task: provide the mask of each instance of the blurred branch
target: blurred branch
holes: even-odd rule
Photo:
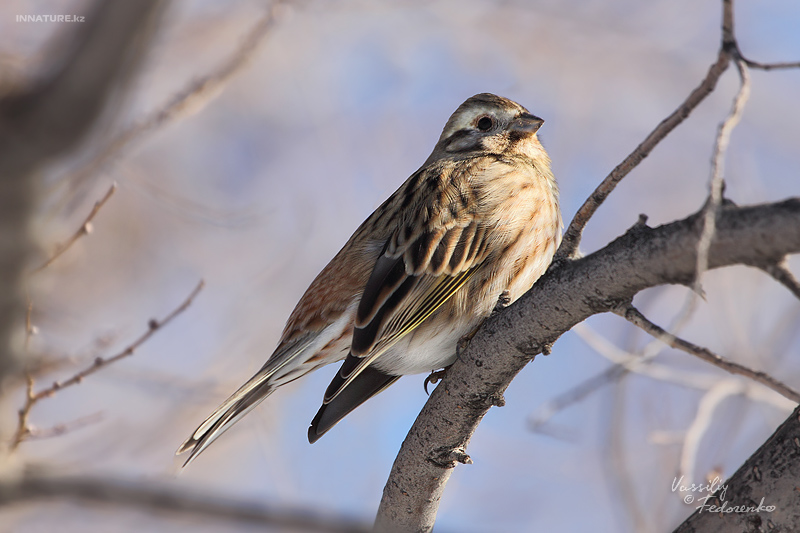
[[[558,413],[588,397],[604,386],[615,383],[630,372],[652,379],[686,388],[708,391],[720,383],[720,377],[681,370],[653,362],[654,357],[662,350],[654,350],[650,348],[651,344],[664,345],[657,337],[639,353],[632,353],[622,350],[592,329],[584,324],[578,324],[570,330],[575,333],[597,353],[613,363],[611,367],[585,380],[541,405],[528,419],[528,426],[531,431],[558,437],[559,431],[546,427],[547,423]],[[745,389],[744,395],[752,400],[771,405],[778,409],[793,409],[797,402],[786,398],[780,393],[771,388],[754,387]]]
[[[194,81],[158,109],[114,137],[85,165],[65,179],[66,183],[80,184],[93,175],[114,158],[123,156],[125,151],[146,135],[151,134],[173,121],[191,116],[201,110],[223,92],[225,85],[248,64],[274,26],[279,15],[281,2],[276,0],[256,23],[239,46],[224,63],[211,73],[205,75]]]
[[[144,57],[149,38],[157,23],[163,2],[159,0],[142,0],[135,2],[97,2],[66,53],[61,64],[29,86],[20,88],[0,99],[0,222],[7,233],[0,241],[0,388],[6,381],[6,377],[16,372],[19,364],[16,350],[11,341],[24,315],[24,301],[20,284],[32,248],[28,231],[28,219],[33,208],[33,179],[53,159],[68,152],[78,146],[104,110],[113,92],[131,78]]]
[[[734,379],[727,379],[720,382],[710,389],[699,401],[695,417],[686,431],[682,446],[679,473],[689,479],[695,479],[694,473],[701,442],[708,432],[714,419],[714,414],[726,399],[745,393],[747,388],[745,383]]]
[[[60,436],[78,429],[100,422],[103,418],[102,411],[64,423],[60,423],[52,427],[43,429],[39,428],[29,427],[27,440],[38,440],[51,438]]]
[[[754,370],[735,362],[726,359],[705,348],[701,347],[670,334],[660,327],[650,321],[634,307],[629,305],[612,310],[617,314],[669,346],[695,356],[707,362],[732,374],[740,375],[759,383],[771,389],[796,403],[800,403],[800,393],[789,387],[766,373]]]
[[[241,502],[219,494],[205,494],[178,486],[160,485],[138,481],[113,480],[88,477],[63,477],[27,474],[16,480],[3,480],[0,484],[0,507],[47,499],[69,500],[92,504],[114,505],[149,512],[166,512],[198,519],[204,518],[224,521],[249,523],[290,529],[294,531],[329,533],[367,533],[372,529],[364,522],[338,515],[322,513],[316,510],[288,509],[284,504],[279,507],[268,507],[259,502]]]
[[[59,246],[54,254],[41,265],[30,272],[30,274],[35,274],[49,266],[65,252],[78,240],[82,237],[91,233],[93,228],[91,223],[100,210],[115,192],[117,186],[114,182],[101,200],[96,201],[91,211],[79,229],[63,244]],[[30,313],[28,313],[28,325],[30,325]],[[29,309],[33,306],[29,301]]]
[[[588,256],[564,263],[549,271],[519,300],[487,320],[433,392],[404,441],[386,485],[376,521],[378,530],[431,531],[441,496],[454,467],[464,454],[470,439],[485,413],[502,398],[502,394],[519,371],[544,348],[551,346],[562,334],[592,315],[613,310],[643,289],[667,283],[688,284],[694,279],[697,261],[697,236],[702,228],[702,211],[682,220],[656,228],[638,225],[603,248]],[[800,197],[777,203],[746,207],[725,204],[720,207],[708,256],[708,269],[761,260],[776,261],[788,254],[800,253]]]
[[[720,125],[715,142],[712,159],[712,171],[709,186],[709,196],[703,209],[703,228],[697,245],[698,249],[696,273],[693,286],[694,292],[691,298],[695,298],[694,294],[701,291],[700,281],[703,273],[707,268],[709,246],[714,234],[716,216],[723,199],[724,179],[724,162],[732,131],[740,121],[745,104],[749,98],[750,92],[750,78],[746,67],[743,61],[737,57],[736,63],[740,77],[740,86],[729,114]]]
[[[52,396],[62,389],[81,383],[83,379],[122,359],[131,355],[157,331],[166,326],[177,316],[187,309],[204,285],[202,279],[181,305],[160,321],[152,318],[148,323],[148,330],[132,343],[120,352],[109,358],[96,357],[92,365],[77,373],[63,382],[56,381],[49,387],[38,392],[34,393],[34,380],[29,376],[27,380],[27,389],[25,403],[18,413],[18,425],[11,446],[12,450],[16,449],[31,433],[28,420],[31,409],[38,401]]]

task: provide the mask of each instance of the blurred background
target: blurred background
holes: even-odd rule
[[[184,0],[171,4],[142,71],[115,112],[107,115],[80,151],[53,163],[41,178],[34,227],[40,263],[74,232],[114,181],[119,188],[93,221],[94,230],[29,282],[35,327],[29,353],[61,362],[37,378],[35,390],[119,351],[181,303],[202,277],[207,285],[187,311],[128,358],[34,406],[29,421],[41,432],[66,423],[64,435],[23,441],[13,459],[52,472],[161,482],[279,506],[313,508],[372,521],[395,454],[426,398],[422,376],[406,377],[353,413],[312,447],[305,431],[336,368],[327,367],[278,391],[184,470],[173,452],[203,418],[263,364],[275,346],[287,317],[307,286],[359,224],[427,158],[449,116],[462,101],[478,92],[493,92],[515,100],[546,121],[539,135],[551,156],[567,221],[595,187],[702,79],[719,50],[721,2],[688,0],[536,1],[289,2],[277,10],[274,24],[247,63],[211,94],[201,94],[190,113],[164,120],[99,165],[92,164],[115,136],[155,113],[199,79],[227,65],[269,6],[254,0],[218,1]],[[442,531],[670,531],[694,510],[672,486],[676,477],[695,483],[731,475],[791,412],[792,403],[682,353],[660,348],[653,364],[672,377],[628,374],[552,411],[553,402],[610,367],[608,351],[642,352],[651,340],[616,316],[597,316],[560,338],[549,357],[540,356],[511,384],[504,409],[491,409],[469,445],[473,465],[457,467],[445,492],[436,526]],[[713,139],[739,84],[731,67],[714,93],[619,186],[589,224],[581,248],[588,254],[621,234],[644,212],[653,226],[683,218],[700,208],[707,194]],[[702,299],[681,336],[746,365],[765,371],[792,386],[800,387],[800,303],[761,271],[738,267],[707,273]],[[752,73],[752,95],[730,145],[726,166],[727,197],[743,205],[800,196],[800,70]],[[39,75],[66,38],[82,28],[79,22],[17,22],[16,15],[87,15],[88,2],[7,0],[0,4],[0,91]],[[2,531],[250,531],[254,526],[63,503],[30,503],[0,509]],[[746,57],[765,62],[800,60],[800,4],[792,0],[737,1],[737,36]],[[635,302],[646,315],[666,328],[690,293],[684,287],[660,287],[640,293]],[[25,391],[21,386],[2,402],[3,428],[13,430]]]

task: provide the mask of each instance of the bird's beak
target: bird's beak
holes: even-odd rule
[[[526,112],[521,114],[511,122],[510,129],[513,131],[529,133],[535,133],[541,126],[545,120]]]

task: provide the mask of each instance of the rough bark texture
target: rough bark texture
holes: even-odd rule
[[[702,228],[702,218],[696,214],[683,220],[652,229],[640,223],[602,249],[586,257],[556,265],[521,299],[486,322],[431,396],[410,431],[395,461],[382,498],[375,526],[380,531],[430,531],[433,527],[441,495],[453,469],[458,462],[470,462],[464,451],[471,436],[490,406],[502,404],[502,394],[516,374],[536,355],[545,350],[565,332],[591,315],[607,311],[631,299],[640,290],[662,284],[691,283],[695,273],[697,240]],[[800,252],[800,198],[779,203],[746,207],[727,205],[721,208],[717,220],[717,230],[709,251],[709,269],[738,264],[754,265],[777,261],[786,255]]]
[[[25,304],[22,287],[23,275],[31,246],[28,234],[28,219],[33,206],[34,178],[52,159],[75,148],[85,136],[105,108],[113,89],[121,86],[130,78],[143,57],[147,42],[163,2],[159,0],[143,0],[134,2],[100,2],[87,16],[80,35],[74,40],[62,63],[53,69],[53,74],[30,87],[25,87],[0,100],[0,386],[19,366],[19,348],[12,345],[16,332],[24,333]]]
[[[697,501],[704,506],[696,510],[674,533],[726,533],[730,532],[753,533],[761,532],[786,533],[800,531],[800,445],[800,408],[798,408],[754,454],[749,458],[729,480],[724,483],[727,488],[723,493],[720,489],[710,498],[703,502]],[[756,508],[756,511],[738,512],[735,507]]]

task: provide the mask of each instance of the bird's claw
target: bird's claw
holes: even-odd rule
[[[431,372],[431,374],[425,378],[423,386],[425,391],[427,395],[431,395],[428,391],[427,387],[429,383],[434,384],[438,383],[446,374],[450,366],[436,371]]]

